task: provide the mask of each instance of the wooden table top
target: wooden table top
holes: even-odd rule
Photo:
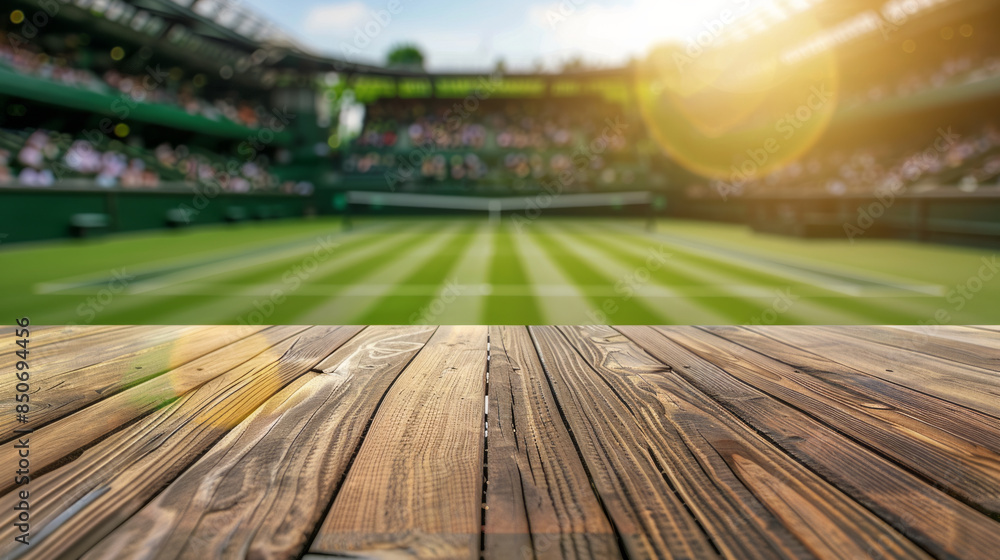
[[[17,386],[14,331],[0,329],[11,350],[0,353],[2,414],[0,555],[6,558],[310,558],[357,557],[486,558],[1000,558],[1000,327],[692,327],[280,326],[268,327],[74,326],[31,329],[28,386]],[[21,501],[30,504],[29,546],[14,540],[25,532],[16,526]],[[14,414],[18,392],[31,395],[27,414]],[[30,470],[30,482],[16,484],[17,466]]]

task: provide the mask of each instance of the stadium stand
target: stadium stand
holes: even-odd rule
[[[770,37],[781,37],[772,88],[742,119],[746,127],[770,127],[787,109],[785,101],[808,83],[799,67],[833,53],[836,107],[828,124],[792,159],[759,175],[712,174],[688,164],[662,145],[653,128],[678,128],[675,123],[652,123],[637,97],[639,66],[549,73],[424,72],[420,70],[369,66],[314,54],[246,8],[215,0],[120,2],[83,7],[61,2],[43,30],[28,41],[24,27],[5,18],[0,25],[0,96],[6,109],[0,118],[0,197],[27,196],[35,191],[93,193],[102,204],[74,211],[71,200],[45,229],[25,223],[25,240],[66,235],[72,214],[97,212],[110,216],[108,231],[186,223],[207,223],[244,217],[344,213],[348,192],[371,191],[413,194],[512,197],[548,192],[599,193],[650,192],[668,200],[667,216],[745,222],[759,230],[798,235],[844,235],[843,227],[890,187],[895,215],[865,234],[967,242],[996,240],[1000,186],[1000,120],[995,101],[1000,94],[1000,39],[985,31],[1000,22],[1000,8],[986,0],[901,3],[895,0],[781,2],[782,17],[749,19],[728,27],[706,53],[752,52]],[[127,195],[154,205],[149,225],[123,218],[116,197]],[[207,187],[227,201],[200,213],[180,210]],[[728,98],[712,93],[688,108],[703,116],[721,112]],[[350,100],[363,106],[361,129],[347,130],[337,122]],[[732,152],[734,168],[747,156],[739,144],[720,137],[713,148]],[[941,128],[958,138],[945,149],[931,151]],[[40,2],[10,3],[29,17],[46,9]],[[759,75],[762,68],[746,63],[734,75]],[[239,197],[268,197],[266,204],[239,203]],[[283,207],[281,211],[247,211],[260,207]]]
[[[38,239],[98,231],[123,231],[200,223],[293,216],[314,212],[312,196],[327,150],[316,150],[326,132],[319,125],[314,76],[282,71],[278,60],[297,48],[294,42],[246,8],[220,10],[221,4],[203,1],[183,3],[154,1],[138,5],[127,2],[81,3],[11,2],[0,25],[0,164],[0,184],[5,229],[13,232],[10,241]],[[31,22],[45,21],[41,29]]]
[[[638,125],[632,127],[622,107],[599,99],[576,98],[567,103],[541,99],[484,101],[466,118],[451,117],[453,102],[414,100],[381,100],[368,106],[363,130],[347,151],[343,164],[346,182],[376,178],[395,190],[438,189],[451,185],[465,190],[521,192],[539,190],[541,183],[563,180],[567,191],[634,189],[642,171],[634,148]]]

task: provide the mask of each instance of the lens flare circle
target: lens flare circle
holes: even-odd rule
[[[828,51],[812,55],[792,65],[782,59],[792,41],[764,33],[746,41],[709,49],[675,43],[659,45],[636,66],[635,81],[636,99],[648,130],[663,151],[680,165],[707,178],[744,182],[780,168],[799,157],[813,146],[829,125],[837,106],[838,72],[834,54]]]

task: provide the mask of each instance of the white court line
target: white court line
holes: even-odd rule
[[[784,277],[821,287],[850,296],[861,297],[868,293],[866,284],[873,284],[882,288],[890,288],[897,291],[892,295],[898,296],[900,292],[908,292],[914,295],[929,297],[942,297],[946,292],[946,287],[937,284],[923,283],[913,283],[912,279],[906,279],[884,274],[863,273],[845,268],[837,270],[825,263],[821,264],[802,259],[801,264],[755,251],[741,248],[740,252],[706,243],[693,241],[670,234],[640,231],[625,224],[612,224],[611,227],[625,233],[658,239],[676,247],[724,262],[737,262],[742,266],[771,275]],[[842,281],[831,277],[842,277]]]
[[[318,245],[317,239],[322,233],[312,237],[264,248],[249,255],[225,259],[224,255],[216,255],[223,260],[210,260],[211,256],[199,255],[195,261],[206,261],[202,264],[173,273],[168,272],[153,279],[131,282],[122,293],[138,294],[161,289],[219,274],[232,273],[245,269],[266,264],[275,260],[275,254],[280,252],[280,258],[290,258],[304,253]],[[91,274],[66,278],[51,282],[40,283],[35,286],[36,293],[47,294],[59,292],[69,294],[77,293],[77,289],[83,287],[93,287],[95,292],[103,289],[112,278],[105,272],[98,274]],[[139,276],[165,269],[186,267],[187,262],[175,259],[150,262],[140,267],[124,267],[129,274]],[[390,227],[386,224],[360,230],[338,231],[332,234],[333,241],[356,234],[369,235]]]
[[[456,289],[459,297],[511,296],[572,297],[583,295],[597,297],[621,297],[623,293],[608,285],[566,285],[548,284],[523,286],[479,284],[448,284]],[[748,285],[677,286],[648,285],[632,287],[635,296],[653,299],[728,297],[765,298],[774,298],[776,287]],[[407,285],[376,283],[358,284],[303,284],[288,296],[327,296],[349,292],[348,295],[370,297],[389,293],[396,296],[439,296],[444,285]],[[279,283],[248,285],[231,285],[216,283],[196,283],[190,282],[181,286],[165,287],[152,296],[175,296],[180,295],[203,296],[257,297],[270,295],[276,289],[287,290],[287,285]],[[796,288],[796,295],[838,297],[849,298],[855,297],[872,298],[899,297],[900,293],[892,288],[863,288],[856,294],[844,294],[837,296],[830,296],[827,288],[819,286],[811,287]],[[95,295],[102,287],[74,289],[61,292],[66,295]],[[909,298],[925,297],[920,294],[909,293]]]

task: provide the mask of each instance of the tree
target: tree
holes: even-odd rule
[[[561,69],[564,72],[575,72],[585,70],[586,64],[580,55],[575,55],[562,62]]]
[[[424,56],[421,50],[416,45],[410,44],[402,44],[395,47],[390,51],[387,57],[387,65],[391,68],[400,68],[412,70],[423,70],[424,66]]]

